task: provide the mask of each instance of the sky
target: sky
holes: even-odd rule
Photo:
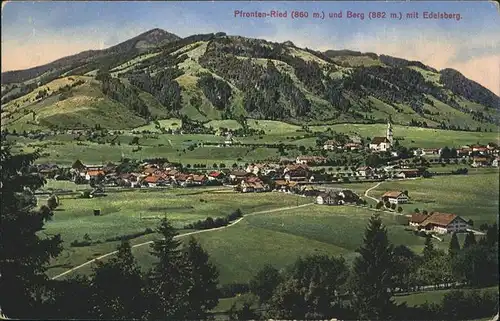
[[[500,14],[497,3],[484,1],[455,2],[449,1],[381,2],[375,1],[361,2],[313,1],[303,2],[253,1],[149,2],[145,1],[131,2],[110,1],[106,2],[68,2],[2,2],[2,72],[38,66],[68,55],[91,49],[103,49],[128,39],[153,28],[160,28],[182,37],[194,34],[216,32],[281,42],[289,40],[298,46],[319,50],[346,49],[390,55],[411,60],[417,60],[437,69],[454,68],[500,96]],[[235,17],[235,10],[247,12],[269,12],[273,10],[287,13],[287,18],[255,18]],[[461,19],[423,19],[423,12],[448,13],[460,14]],[[368,19],[369,12],[386,12],[386,19]],[[291,11],[308,12],[308,18],[291,18]],[[364,19],[346,17],[348,12],[364,13]],[[406,13],[419,12],[419,17],[415,19],[405,19]],[[391,19],[389,13],[402,13],[403,19]],[[325,13],[325,19],[312,18],[314,12]],[[342,18],[329,18],[327,14],[342,12]]]

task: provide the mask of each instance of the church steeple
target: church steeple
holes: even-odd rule
[[[392,126],[390,120],[388,120],[387,127],[386,137],[389,141],[392,146],[393,143],[393,133]]]

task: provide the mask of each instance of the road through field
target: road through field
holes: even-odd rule
[[[373,200],[377,203],[380,201],[378,200],[377,199],[373,197],[368,195],[368,191],[369,192],[374,189],[378,187],[382,182],[378,182],[377,184],[370,188],[365,191],[364,196],[369,198]]]
[[[187,236],[192,235],[220,230],[230,227],[238,223],[242,220],[247,216],[255,215],[260,214],[271,213],[281,211],[309,206],[315,203],[306,203],[308,204],[297,205],[299,206],[284,207],[275,209],[256,212],[251,213],[247,214],[235,221],[228,225],[216,228],[211,229],[201,230],[180,234],[173,238],[176,239]],[[96,261],[100,260],[118,253],[118,251],[115,251],[105,254],[93,259],[73,268],[51,278],[53,280],[57,279],[73,272]],[[146,245],[151,244],[155,241],[149,241],[138,244],[132,246],[132,248],[140,247]]]

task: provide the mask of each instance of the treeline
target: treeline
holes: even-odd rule
[[[157,73],[156,75],[152,76],[147,73],[142,73],[131,75],[129,79],[131,84],[146,92],[150,93],[157,98],[159,102],[175,115],[177,114],[182,107],[181,90],[179,84],[174,79],[183,74],[181,70],[176,67],[172,68],[167,68]]]
[[[447,68],[440,71],[440,82],[444,84],[445,88],[451,90],[454,94],[462,96],[473,102],[475,102],[494,109],[497,109],[500,104],[500,98],[490,91],[481,85],[467,78],[457,71],[452,69]]]
[[[137,89],[132,87],[126,86],[122,84],[120,80],[116,78],[111,78],[109,74],[105,73],[101,73],[95,78],[101,81],[101,89],[103,93],[112,99],[122,104],[127,107],[138,115],[144,118],[148,119],[152,116],[147,105],[139,97],[139,93]]]
[[[244,107],[251,117],[257,118],[278,119],[284,119],[292,117],[303,117],[307,115],[310,109],[310,103],[301,91],[296,87],[289,75],[281,73],[276,67],[272,61],[268,61],[266,68],[252,63],[251,58],[245,59],[239,59],[232,55],[243,54],[242,49],[225,46],[220,49],[217,45],[225,39],[219,39],[216,41],[212,41],[205,54],[199,61],[202,66],[220,75],[231,82],[244,93]],[[263,46],[257,45],[250,51],[258,54],[252,57],[270,56],[278,54],[276,50]]]
[[[188,224],[184,226],[184,229],[194,229],[199,230],[216,228],[228,225],[231,222],[239,218],[244,217],[240,209],[237,210],[225,217],[218,217],[214,220],[213,218],[209,217],[203,221],[199,220],[197,222]]]
[[[197,83],[199,88],[201,88],[205,96],[212,104],[216,109],[221,110],[226,110],[229,106],[232,93],[231,87],[224,81],[220,79],[214,77],[208,73],[202,74]]]

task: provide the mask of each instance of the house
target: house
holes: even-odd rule
[[[419,148],[414,151],[414,156],[426,156],[439,155],[439,149],[420,148]]]
[[[341,146],[337,141],[333,140],[329,140],[324,143],[323,148],[325,150],[331,150],[340,149],[341,147]]]
[[[470,227],[464,219],[454,214],[434,212],[421,223],[419,226],[427,230],[437,232],[442,234],[458,232],[463,232],[467,231]]]
[[[492,161],[491,166],[495,167],[499,167],[499,165],[500,157],[497,157]]]
[[[370,150],[375,151],[380,151],[384,152],[389,150],[391,146],[390,141],[385,137],[374,137],[369,145]]]
[[[401,204],[408,203],[409,199],[407,195],[402,192],[396,191],[388,191],[382,195],[382,199],[384,202],[387,201],[392,204]]]
[[[148,176],[144,178],[142,182],[143,184],[149,187],[155,187],[162,186],[166,185],[169,181],[169,179],[161,176]]]
[[[302,164],[306,165],[311,164],[320,164],[325,163],[327,159],[325,157],[317,156],[298,156],[296,159],[296,163],[298,164]]]
[[[321,192],[316,198],[316,203],[322,205],[337,205],[341,204],[341,200],[339,195],[337,193],[331,192]]]
[[[104,177],[103,176],[105,175],[104,171],[100,170],[88,170],[85,174],[85,178],[88,182],[89,181],[92,179],[96,179],[100,176]]]
[[[233,144],[234,142],[233,138],[231,133],[228,133],[225,139],[224,144],[225,146],[229,146]]]
[[[173,179],[179,185],[183,187],[189,186],[192,180],[192,176],[188,174],[180,173],[178,174],[176,174]]]
[[[297,183],[293,181],[277,180],[276,179],[274,189],[275,191],[284,192],[291,192],[292,188],[296,187],[297,185]]]
[[[430,216],[427,214],[418,213],[413,213],[411,216],[410,220],[409,218],[409,225],[412,226],[418,226],[428,218]]]
[[[208,178],[208,180],[216,180],[220,181],[224,179],[225,175],[223,172],[216,171],[212,171],[214,172],[209,173]]]
[[[192,175],[192,184],[195,185],[200,186],[205,184],[208,179],[207,178],[205,175]]]
[[[306,181],[309,173],[307,171],[298,169],[300,170],[295,170],[287,171],[285,175],[282,177],[287,181]]]
[[[369,167],[363,166],[365,167],[359,167],[357,170],[357,171],[359,174],[359,176],[366,177],[371,175],[373,171],[374,170],[370,167]]]
[[[245,178],[246,177],[248,173],[245,171],[238,170],[234,170],[229,173],[229,177],[232,182],[238,181]]]
[[[344,145],[344,149],[346,150],[350,150],[352,151],[354,150],[358,150],[362,148],[362,145],[360,143],[350,142],[351,143],[347,143]]]
[[[403,169],[399,171],[398,171],[395,177],[400,178],[412,178],[420,176],[420,172],[418,170],[414,169]]]
[[[467,147],[468,148],[461,148],[457,150],[457,156],[459,157],[463,157],[470,156],[472,153],[472,149]]]
[[[490,165],[490,161],[488,158],[482,157],[473,157],[473,161],[471,165],[473,167],[483,167],[488,166]]]

